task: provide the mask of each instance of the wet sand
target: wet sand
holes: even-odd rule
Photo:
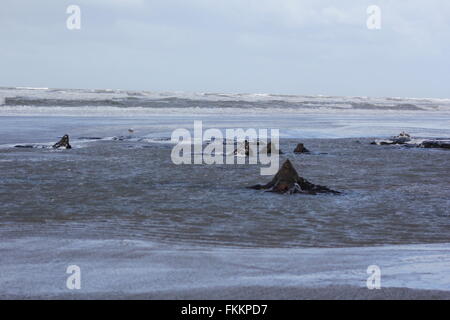
[[[341,248],[275,248],[259,249],[177,246],[140,241],[120,240],[86,240],[46,238],[24,238],[4,241],[0,246],[0,299],[236,299],[450,299],[448,267],[450,260],[450,244],[409,245],[395,246]],[[70,275],[65,272],[69,265],[78,265],[81,270],[81,290],[69,290],[65,284]],[[377,264],[381,270],[381,289],[367,290],[367,266]]]
[[[378,290],[369,290],[365,288],[361,288],[348,286],[333,286],[322,288],[297,288],[273,287],[255,286],[253,287],[222,287],[206,289],[202,290],[200,289],[176,291],[163,291],[155,293],[130,294],[124,293],[113,293],[109,292],[83,295],[77,294],[42,295],[38,297],[23,295],[0,295],[0,300],[23,300],[30,299],[57,300],[61,299],[68,300],[152,300],[265,300],[450,300],[450,292],[434,290],[417,290],[405,288],[386,288]]]

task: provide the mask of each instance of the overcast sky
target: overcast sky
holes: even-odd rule
[[[79,0],[67,1],[57,0],[0,0],[0,86],[24,86],[70,88],[107,88],[162,91],[229,92],[381,96],[436,97],[450,97],[450,0],[339,0]],[[81,30],[67,30],[66,25],[66,9],[71,3],[81,7]],[[367,30],[367,6],[375,4],[381,8],[381,30]]]

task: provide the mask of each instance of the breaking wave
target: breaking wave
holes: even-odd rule
[[[51,107],[55,110],[73,112],[79,111],[98,112],[112,112],[116,109],[128,109],[128,111],[147,112],[193,112],[197,111],[216,112],[296,112],[341,110],[362,111],[439,111],[450,112],[450,99],[423,99],[390,97],[386,98],[324,96],[261,94],[190,93],[171,93],[163,92],[157,93],[145,91],[130,91],[106,89],[96,90],[55,89],[39,88],[0,88],[0,112],[11,112],[15,110],[19,113],[30,111],[42,111],[51,112]]]

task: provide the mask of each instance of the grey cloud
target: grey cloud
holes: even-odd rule
[[[3,44],[0,48],[0,85],[9,85],[57,87],[85,87],[160,90],[298,93],[303,94],[426,96],[446,97],[447,93],[450,25],[450,4],[446,0],[420,1],[376,1],[382,10],[382,30],[370,31],[365,26],[367,6],[373,1],[289,0],[160,0],[113,0],[43,1],[3,0],[0,6],[0,39]],[[70,31],[65,28],[66,8],[69,4],[79,4],[82,11],[82,30]]]

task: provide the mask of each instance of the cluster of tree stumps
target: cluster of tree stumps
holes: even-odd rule
[[[248,188],[283,194],[287,193],[290,194],[298,193],[303,194],[316,194],[320,193],[337,194],[341,193],[321,185],[315,185],[304,178],[299,176],[293,165],[289,159],[287,159],[269,183],[262,185],[260,184],[248,187]],[[430,148],[437,148],[450,149],[450,139],[421,139],[413,138],[407,133],[403,132],[389,139],[381,140],[376,140],[370,143],[376,145],[398,145],[411,147]],[[252,147],[261,148],[260,152],[268,154],[282,154],[284,153],[271,142],[266,143],[263,146],[258,140],[252,145],[247,139],[234,150],[233,154],[237,155],[252,156]],[[51,146],[54,149],[71,149],[69,134],[65,134],[60,140]],[[294,154],[310,153],[303,143],[298,143],[296,147],[293,151]],[[17,148],[33,148],[36,146],[30,145],[16,145]],[[48,145],[43,147],[50,148]]]
[[[376,145],[398,145],[407,147],[428,148],[435,148],[450,149],[450,139],[442,139],[438,138],[434,139],[428,139],[414,138],[409,134],[405,132],[401,132],[399,135],[391,137],[390,139],[381,139],[371,142],[371,144]]]
[[[234,150],[234,154],[241,154],[246,156],[250,156],[251,155],[251,151],[250,142],[247,140],[245,140],[244,143],[239,146]],[[283,152],[275,147],[276,146],[273,146],[272,142],[268,142],[266,146],[266,147],[261,149],[261,152],[265,153],[270,154],[274,153],[283,154]],[[293,152],[298,154],[303,153],[310,153],[310,151],[305,147],[303,143],[298,143],[296,147]],[[256,140],[256,146],[260,147],[260,142]]]
[[[242,143],[238,145],[238,147],[234,150],[233,154],[238,155],[243,155],[248,156],[255,155],[252,152],[251,143],[247,140],[246,139],[242,145]],[[276,146],[273,146],[272,142],[268,142],[266,146],[262,148],[260,152],[267,154],[273,154],[277,153],[279,154],[283,154],[283,152],[275,147]],[[260,141],[256,141],[256,146],[258,147],[262,146],[262,142],[261,144]]]

